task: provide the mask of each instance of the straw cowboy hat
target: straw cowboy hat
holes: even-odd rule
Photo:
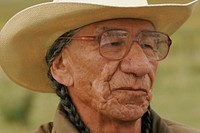
[[[10,19],[3,28],[0,33],[0,63],[2,68],[9,77],[18,84],[32,90],[42,92],[53,92],[50,81],[47,77],[47,72],[48,68],[45,62],[45,55],[47,50],[59,36],[68,31],[94,22],[111,19],[120,18],[136,18],[150,20],[158,31],[164,32],[170,35],[176,31],[187,19],[190,15],[193,7],[198,0],[194,0],[185,4],[148,4],[146,0],[118,0],[116,3],[116,0],[54,0],[53,2],[49,2],[36,5],[23,10]]]

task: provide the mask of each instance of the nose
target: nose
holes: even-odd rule
[[[128,53],[123,59],[121,62],[120,66],[121,70],[122,71],[126,73],[131,73],[135,75],[136,76],[143,76],[147,74],[151,71],[151,64],[147,57],[146,56],[142,49],[139,45],[135,45],[133,44],[131,47],[130,51]],[[137,43],[138,42],[134,42],[132,43]]]

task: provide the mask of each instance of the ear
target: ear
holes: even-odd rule
[[[62,84],[68,87],[73,85],[73,78],[68,68],[69,68],[68,64],[67,64],[62,55],[63,54],[61,54],[57,56],[54,60],[50,69],[51,71],[51,73],[54,79],[61,84]]]

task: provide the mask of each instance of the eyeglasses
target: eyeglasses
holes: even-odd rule
[[[99,35],[97,36],[85,36],[65,37],[60,37],[60,39],[65,38],[77,40],[92,41],[98,41],[99,45],[99,51],[101,55],[102,56],[108,59],[115,60],[119,60],[124,58],[130,50],[133,43],[133,42],[137,42],[137,43],[142,49],[144,53],[149,60],[155,60],[159,61],[164,59],[167,56],[172,42],[168,35],[161,32],[153,31],[143,31],[139,32],[135,38],[132,38],[132,37],[128,31],[119,29],[110,29],[112,30],[107,30]]]

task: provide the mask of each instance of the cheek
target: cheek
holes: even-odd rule
[[[97,78],[100,74],[102,69],[103,69],[103,64],[105,64],[105,62],[101,56],[99,55],[98,50],[97,50],[93,47],[87,46],[89,47],[85,47],[81,46],[84,44],[78,43],[80,44],[71,44],[66,53],[67,53],[66,58],[68,58],[68,62],[67,63],[69,64],[70,72],[72,76],[73,80],[73,86],[68,87],[71,96],[79,99],[80,100],[86,102],[84,103],[90,102],[91,98],[90,96],[94,94],[93,93],[91,90],[91,82]],[[84,45],[89,45],[90,44],[86,44]],[[92,50],[93,48],[93,52]]]
[[[94,46],[94,43],[93,45],[89,43],[86,44],[81,41],[77,41],[79,42],[75,44],[72,44],[69,51],[70,55],[70,66],[75,83],[81,81],[87,80],[91,80],[96,74],[97,76],[102,66],[103,59],[102,58],[99,54],[98,47]],[[87,48],[86,46],[87,44]]]
[[[80,62],[76,64],[78,65],[74,65],[73,70],[74,87],[79,87],[83,88],[83,86],[87,85],[93,81],[94,80],[101,75],[102,68],[103,67],[102,64],[103,63],[97,62],[101,60],[96,61],[88,59],[89,60],[82,60],[84,59],[78,61]]]
[[[94,73],[89,73],[87,78],[82,78],[82,80],[79,79],[74,86],[76,88],[77,86],[77,93],[81,93],[80,96],[81,94],[80,98],[84,101],[85,101],[89,102],[85,104],[92,104],[92,106],[96,108],[96,105],[98,105],[98,103],[106,102],[106,99],[108,99],[110,95],[110,86],[108,82],[110,77],[112,77],[113,74],[116,70],[119,62],[114,62],[102,63],[103,61],[98,65],[97,71],[92,72]],[[81,91],[78,91],[79,90]]]
[[[87,104],[91,103],[92,98],[93,99],[102,99],[102,97],[107,97],[105,96],[109,94],[108,90],[110,89],[108,87],[109,85],[105,83],[109,78],[115,70],[117,66],[118,62],[111,63],[107,60],[100,56],[98,52],[93,51],[89,53],[87,49],[85,52],[81,51],[80,50],[79,54],[74,54],[71,60],[73,61],[71,64],[72,73],[74,82],[73,88],[71,93],[74,93],[71,95],[77,95],[75,96],[80,98],[79,99]]]

